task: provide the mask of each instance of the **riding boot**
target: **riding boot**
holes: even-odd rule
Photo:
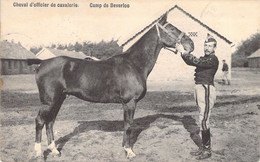
[[[199,156],[201,153],[202,155],[203,149],[202,141],[200,140],[201,138],[199,136],[199,131],[200,133],[199,129],[197,133],[196,132],[197,136],[195,137],[199,138],[199,142],[197,143],[199,146],[200,147],[196,150],[191,151],[190,154],[193,156]]]
[[[203,151],[203,147],[201,145],[198,150],[192,151],[189,153],[193,156],[197,156],[201,155]]]
[[[206,129],[208,130],[203,130],[202,133],[202,140],[203,150],[201,154],[195,159],[200,160],[201,160],[211,157],[211,144],[210,133],[210,129]]]

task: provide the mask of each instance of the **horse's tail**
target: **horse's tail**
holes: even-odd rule
[[[27,59],[27,64],[30,65],[37,64],[41,64],[42,60],[40,59]]]

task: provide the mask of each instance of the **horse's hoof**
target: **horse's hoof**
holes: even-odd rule
[[[136,156],[136,155],[132,150],[131,148],[126,148],[124,145],[124,150],[126,151],[128,160],[130,158],[132,158]]]
[[[127,157],[128,159],[133,158],[136,156],[135,153],[127,153]]]
[[[57,155],[58,156],[62,155],[60,153],[57,149],[55,145],[55,143],[53,140],[49,146],[48,147],[49,152],[50,150],[49,154],[56,156]]]
[[[53,149],[55,150],[51,150],[50,154],[54,156],[59,156],[60,158],[61,154],[57,149]]]

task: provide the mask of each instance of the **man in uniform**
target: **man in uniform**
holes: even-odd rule
[[[218,59],[215,54],[215,50],[217,45],[217,41],[210,35],[208,34],[206,39],[204,43],[204,51],[205,55],[199,58],[198,58],[191,54],[185,52],[184,47],[177,43],[176,48],[181,55],[184,61],[188,65],[196,67],[194,77],[195,75],[195,91],[194,95],[199,112],[199,121],[202,139],[202,144],[198,149],[190,154],[194,156],[197,156],[197,160],[205,159],[211,157],[211,142],[210,135],[209,120],[210,114],[215,102],[216,98],[214,83],[214,77],[216,72],[218,68],[219,63]]]
[[[227,64],[225,60],[221,60],[223,61],[222,73],[223,71],[223,83],[226,84],[230,85],[230,80],[228,78],[228,71],[229,69]]]

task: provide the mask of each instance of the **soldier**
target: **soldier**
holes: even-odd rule
[[[206,39],[204,43],[204,51],[205,55],[199,58],[198,58],[191,54],[185,52],[184,47],[177,43],[176,48],[181,55],[184,61],[188,65],[196,67],[194,77],[195,75],[195,91],[194,95],[199,112],[199,120],[202,139],[202,144],[198,149],[190,154],[194,156],[197,156],[197,160],[205,159],[211,157],[211,142],[210,135],[209,120],[210,114],[215,102],[216,98],[214,82],[214,77],[216,72],[218,68],[219,63],[218,59],[215,54],[215,50],[217,45],[217,41],[210,35],[208,34]]]
[[[226,84],[230,85],[230,80],[228,78],[228,71],[229,69],[227,64],[225,60],[222,60],[223,64],[222,70],[223,74],[223,83]]]

